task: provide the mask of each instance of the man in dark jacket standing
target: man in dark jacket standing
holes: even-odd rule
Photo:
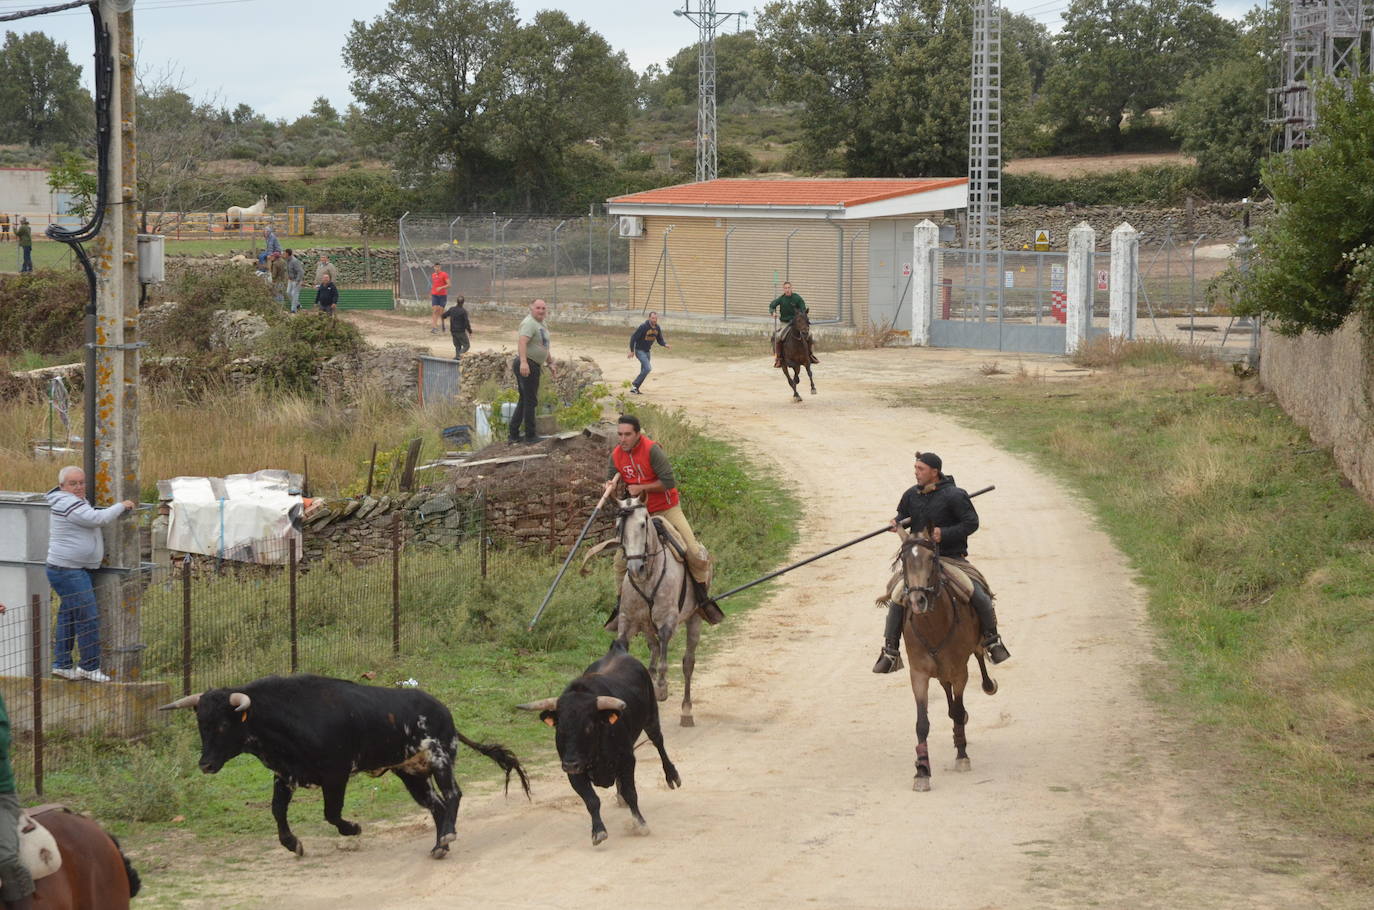
[[[967,493],[955,485],[953,477],[943,475],[941,458],[930,451],[916,454],[914,470],[917,483],[903,494],[890,527],[895,531],[901,521],[908,520],[908,526],[914,532],[930,527],[941,559],[967,565],[968,537],[979,528],[978,515]],[[970,600],[983,630],[982,645],[995,665],[1011,657],[998,635],[995,611],[988,591],[969,573],[974,588]],[[889,673],[902,668],[899,648],[906,605],[889,599],[882,652],[873,669],[873,673]]]
[[[337,286],[329,273],[325,272],[321,277],[316,289],[316,305],[322,313],[328,316],[334,316],[339,294]]]
[[[630,354],[626,357],[637,357],[642,368],[632,383],[631,390],[632,394],[641,394],[640,387],[651,371],[651,351],[655,342],[665,348],[669,347],[659,326],[657,312],[650,312],[646,321],[637,328],[630,338]]]
[[[33,272],[32,255],[32,230],[26,217],[21,217],[15,235],[18,246],[22,253],[21,272]]]
[[[455,351],[455,360],[460,360],[462,355],[470,349],[470,340],[469,336],[472,330],[469,314],[465,307],[465,298],[461,295],[456,297],[454,305],[444,312],[442,318],[448,321],[451,336]]]

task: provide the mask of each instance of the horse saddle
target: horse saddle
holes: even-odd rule
[[[668,522],[659,517],[654,517],[653,520],[660,535],[668,541],[670,550],[677,561],[686,563],[695,579],[704,586],[709,586],[712,578],[714,564],[703,546],[697,554],[688,553],[685,542],[675,528]]]
[[[67,811],[63,807],[45,806],[30,810],[22,810],[18,821],[19,841],[19,857],[21,862],[29,872],[32,879],[37,880],[53,874],[61,868],[62,858],[54,836],[33,816],[56,809]]]
[[[972,595],[975,582],[983,587],[991,596],[995,596],[982,573],[965,560],[952,557],[941,557],[941,563],[946,582],[956,600],[961,603],[968,603]],[[889,585],[889,599],[900,599],[904,579],[902,573],[899,569],[893,575]],[[887,601],[881,600],[880,605]]]

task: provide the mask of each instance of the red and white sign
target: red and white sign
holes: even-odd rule
[[[1060,291],[1051,292],[1051,313],[1057,322],[1064,324],[1067,320],[1067,293]]]
[[[905,278],[911,275],[911,263],[903,263],[902,274]]]
[[[1108,290],[1108,270],[1102,269],[1097,271],[1097,290]]]

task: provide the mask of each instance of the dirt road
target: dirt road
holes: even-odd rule
[[[912,793],[915,709],[906,674],[872,676],[883,615],[872,606],[894,546],[886,535],[790,574],[765,606],[708,634],[732,633],[729,645],[697,670],[694,729],[676,727],[676,689],[665,708],[667,746],[685,781],[683,790],[667,791],[655,760],[640,752],[640,803],[654,833],[645,839],[628,834],[626,811],[606,805],[610,841],[593,849],[585,810],[558,773],[536,778],[534,802],[483,794],[464,800],[454,852],[444,863],[426,858],[428,820],[364,834],[358,849],[345,853],[321,836],[306,839],[308,856],[299,862],[264,836],[262,859],[195,907],[418,908],[744,907],[749,908],[1297,907],[1367,905],[1368,894],[1337,897],[1337,877],[1314,844],[1288,837],[1210,791],[1206,774],[1175,758],[1190,748],[1177,724],[1159,716],[1142,691],[1153,661],[1142,596],[1124,559],[1071,494],[1027,463],[941,416],[885,405],[882,392],[957,376],[976,377],[980,357],[952,352],[890,349],[822,354],[816,397],[791,405],[784,383],[761,355],[700,366],[660,352],[646,398],[688,410],[784,473],[807,507],[799,553],[812,552],[881,525],[910,481],[913,449],[934,449],[966,488],[996,483],[998,491],[977,501],[984,525],[974,539],[974,557],[992,580],[1012,661],[995,670],[1002,691],[991,699],[969,686],[971,774],[954,774],[950,726],[940,707],[932,720],[933,791]],[[616,334],[602,347],[581,345],[614,378],[633,373]],[[1062,362],[1027,358],[1028,366],[1051,370]],[[709,546],[711,528],[696,529]]]

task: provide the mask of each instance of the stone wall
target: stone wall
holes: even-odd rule
[[[1261,339],[1260,381],[1274,394],[1285,411],[1308,430],[1316,443],[1331,447],[1337,466],[1367,500],[1374,504],[1374,353],[1374,343],[1367,340],[1361,331],[1358,317],[1351,317],[1343,328],[1329,335],[1305,334],[1291,338],[1266,330]]]
[[[1109,249],[1111,231],[1123,222],[1128,222],[1141,233],[1142,245],[1160,244],[1171,233],[1178,244],[1191,244],[1201,233],[1206,235],[1205,244],[1234,242],[1241,230],[1244,206],[1239,202],[1224,203],[1203,203],[1174,208],[1143,206],[1024,206],[1004,208],[1002,212],[1003,245],[1007,249],[1018,249],[1024,244],[1033,246],[1036,231],[1043,229],[1050,231],[1051,248],[1056,251],[1067,251],[1069,229],[1085,221],[1097,231],[1098,249]],[[1262,220],[1273,208],[1272,200],[1253,203],[1251,208],[1252,222]]]
[[[426,353],[424,349],[404,344],[390,344],[383,348],[367,347],[355,354],[340,354],[329,359],[321,366],[317,380],[320,392],[327,398],[345,401],[356,401],[367,391],[378,390],[397,400],[418,402],[418,381],[417,358]]]

